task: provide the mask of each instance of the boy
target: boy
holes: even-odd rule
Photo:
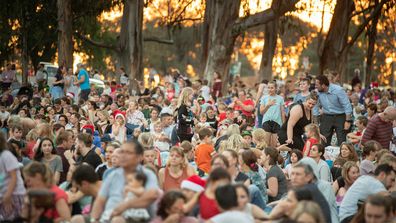
[[[356,132],[352,132],[347,134],[347,139],[354,144],[356,144],[360,143],[360,141],[364,132],[365,128],[367,127],[368,121],[367,117],[363,116],[360,116],[356,118],[355,124],[357,128],[357,130]]]
[[[194,159],[194,150],[192,144],[188,141],[183,141],[180,145],[183,149],[185,156],[186,157],[189,164],[195,168],[193,169],[197,169],[197,166]]]
[[[195,153],[195,161],[198,167],[198,173],[201,177],[210,172],[211,167],[211,163],[210,165],[212,155],[215,153],[214,148],[211,137],[212,137],[212,131],[208,128],[201,128],[198,133],[200,141],[201,141],[200,145],[197,146]]]
[[[24,140],[22,139],[23,135],[23,129],[22,125],[18,124],[15,124],[11,126],[10,131],[10,136],[8,140],[9,143],[12,138],[15,142],[18,142],[21,147],[20,147],[23,152],[23,154],[24,156],[33,157],[33,150],[29,151],[26,151],[25,149],[25,145],[26,145]]]

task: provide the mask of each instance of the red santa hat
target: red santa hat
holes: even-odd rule
[[[75,95],[73,94],[75,93],[69,92],[66,94],[67,97],[74,98]]]
[[[126,116],[125,112],[123,112],[119,110],[115,110],[113,113],[114,117],[114,119],[118,119],[116,118],[119,117],[119,116],[123,118],[124,122],[126,120]]]
[[[378,88],[379,86],[378,82],[371,82],[370,86],[371,84],[371,88]]]
[[[204,191],[206,182],[197,175],[193,175],[187,178],[187,179],[182,181],[181,186],[182,189],[187,189],[191,190],[195,192],[200,192]]]
[[[81,130],[85,129],[90,130],[89,134],[90,132],[93,136],[94,132],[95,129],[93,125],[88,124],[83,126],[82,125]]]

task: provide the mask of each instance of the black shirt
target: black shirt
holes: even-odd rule
[[[86,155],[87,156],[83,156],[81,162],[84,162],[90,165],[95,169],[96,169],[96,167],[102,163],[102,161],[100,157],[94,150],[95,149],[91,149]]]
[[[249,177],[245,174],[241,172],[239,172],[235,179],[235,182],[238,182],[243,183],[249,179]]]

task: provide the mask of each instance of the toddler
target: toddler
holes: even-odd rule
[[[315,124],[310,124],[305,127],[306,133],[307,138],[308,138],[305,144],[303,149],[303,153],[304,157],[308,156],[309,158],[310,154],[310,151],[313,145],[316,144],[320,143],[320,133],[319,126]]]

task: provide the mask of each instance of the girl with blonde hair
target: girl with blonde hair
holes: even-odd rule
[[[169,156],[166,166],[160,170],[158,174],[160,187],[166,192],[172,189],[180,189],[181,182],[189,177],[194,174],[195,170],[192,166],[188,165],[186,157],[184,152],[182,148],[177,146],[175,146],[170,149]]]
[[[194,120],[194,115],[192,111],[193,93],[193,89],[189,87],[187,87],[182,90],[177,105],[176,112],[177,110],[177,124],[176,128],[178,137],[181,142],[185,140],[192,142],[191,141],[191,140],[194,134],[193,132]]]

